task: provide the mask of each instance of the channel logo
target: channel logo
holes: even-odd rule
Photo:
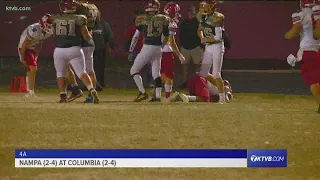
[[[273,149],[267,150],[248,150],[248,167],[287,167],[287,150],[283,149]]]
[[[277,162],[284,161],[285,157],[283,156],[260,156],[252,155],[250,158],[252,162],[261,162],[265,161],[270,162]]]

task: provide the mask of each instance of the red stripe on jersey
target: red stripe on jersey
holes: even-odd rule
[[[292,18],[293,22],[301,21],[300,20],[302,19],[299,17],[294,17]]]
[[[177,32],[178,28],[173,27],[169,27],[169,30],[173,32]]]
[[[34,38],[30,35],[28,29],[27,32],[27,38],[32,39]]]

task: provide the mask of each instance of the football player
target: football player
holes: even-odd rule
[[[317,38],[317,29],[314,31],[313,29],[316,22],[314,20],[320,19],[317,15],[317,7],[314,7],[314,11],[315,15],[313,16],[312,8],[315,4],[314,0],[310,1],[311,0],[301,0],[301,10],[297,13],[292,13],[292,18],[293,24],[291,28],[285,35],[285,39],[292,39],[300,35],[300,48],[297,54],[297,59],[294,55],[290,54],[287,59],[288,63],[292,66],[297,62],[301,61],[301,72],[304,82],[309,86],[312,93],[317,101],[319,105],[319,113],[320,111],[320,85],[319,87],[320,79],[320,63],[318,58],[317,60],[317,52],[319,48],[319,40],[314,40],[314,34]]]
[[[161,97],[162,83],[160,75],[161,62],[162,54],[162,45],[167,44],[169,37],[169,27],[170,17],[166,16],[159,13],[160,8],[160,4],[158,0],[148,0],[145,9],[146,15],[141,15],[136,18],[136,31],[132,39],[130,47],[128,52],[132,52],[136,44],[139,37],[140,33],[143,33],[144,39],[143,46],[139,54],[138,54],[130,71],[130,73],[139,90],[139,96],[133,101],[138,102],[148,99],[148,95],[145,90],[143,85],[141,76],[139,74],[141,70],[147,63],[151,63],[152,69],[152,74],[155,84],[155,97],[152,98],[151,102],[157,102],[161,101]],[[162,42],[162,33],[164,35],[164,39]],[[131,59],[131,54],[129,54],[129,59]]]
[[[93,99],[94,103],[99,103],[99,99],[96,91],[93,85],[89,76],[86,72],[85,67],[85,63],[83,51],[81,47],[83,43],[82,39],[85,39],[88,43],[92,44],[92,37],[87,27],[87,18],[83,15],[75,14],[76,10],[76,5],[74,0],[62,0],[59,5],[62,13],[56,15],[52,15],[51,18],[54,29],[54,34],[55,48],[53,56],[54,56],[54,63],[56,70],[57,75],[57,79],[60,91],[60,103],[64,103],[68,102],[67,97],[66,86],[66,82],[65,80],[68,67],[71,65],[79,78],[87,88],[89,91],[89,96]]]
[[[167,102],[171,102],[182,101],[186,103],[191,102],[215,102],[213,103],[219,102],[220,99],[218,87],[212,84],[198,74],[197,74],[192,77],[185,83],[184,84],[188,90],[189,91],[189,95],[184,94],[182,93],[176,92],[171,96],[168,98]],[[233,98],[231,86],[229,82],[225,80],[223,81],[225,88],[225,94],[226,94],[225,98],[225,102],[230,102]]]
[[[180,7],[177,3],[173,2],[169,2],[165,7],[164,10],[164,14],[170,17],[169,28],[169,40],[164,46],[162,49],[161,70],[161,78],[165,88],[165,96],[166,98],[170,97],[172,91],[174,74],[175,62],[174,54],[178,56],[181,62],[184,62],[185,58],[183,56],[180,52],[176,44],[174,35],[175,35],[178,29],[178,25],[179,19],[181,16],[179,10],[180,12]]]
[[[93,4],[88,3],[88,1],[86,1],[80,0],[76,2],[76,14],[81,14],[86,16],[88,20],[87,25],[88,29],[92,35],[92,30],[95,24],[97,17],[98,12],[98,8]],[[93,66],[93,59],[94,43],[90,42],[90,43],[83,39],[82,48],[84,54],[86,71],[89,75],[93,84],[94,87],[96,87],[96,78]],[[82,92],[77,83],[75,75],[71,68],[70,69],[69,67],[67,76],[68,80],[71,85],[71,90],[72,94],[71,95],[68,99],[68,101],[72,101],[82,96]],[[92,100],[90,96],[88,96],[86,100],[88,102]]]
[[[48,38],[53,34],[52,29],[52,24],[49,17],[50,16],[49,14],[45,14],[39,21],[40,22],[36,23],[30,25],[25,29],[20,37],[20,39],[18,47],[18,52],[20,57],[20,61],[26,66],[27,71],[26,82],[27,86],[28,94],[25,95],[28,97],[36,97],[34,90],[36,73],[37,71],[37,60],[43,44],[44,40]]]
[[[224,25],[224,15],[220,13],[215,11],[216,1],[217,0],[213,0],[209,3],[202,1],[200,4],[199,12],[197,16],[199,22],[198,34],[201,40],[201,44],[205,44],[205,50],[203,56],[200,74],[203,77],[211,83],[217,85],[219,92],[219,103],[222,104],[225,102],[225,93],[223,81],[221,75],[221,71],[223,59],[224,49],[223,34],[222,30]],[[209,72],[212,66],[212,74]]]

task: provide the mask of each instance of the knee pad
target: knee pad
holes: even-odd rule
[[[160,77],[158,77],[154,80],[155,82],[155,86],[158,87],[162,87],[162,81]]]
[[[136,74],[139,74],[139,72],[137,72],[135,68],[132,67],[130,70],[130,74],[132,77]]]
[[[60,72],[56,72],[57,79],[58,78],[64,77],[65,79],[66,75],[66,72],[62,72],[64,71]]]
[[[221,78],[221,72],[213,72],[212,76],[215,78]]]

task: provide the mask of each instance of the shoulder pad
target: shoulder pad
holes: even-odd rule
[[[292,21],[294,25],[295,24],[301,23],[302,19],[302,12],[298,12],[300,13],[293,13],[291,17],[292,17]]]
[[[203,15],[201,13],[197,13],[196,18],[197,19],[199,23],[203,23],[204,21]]]
[[[213,23],[215,26],[219,26],[220,27],[224,26],[224,21],[225,17],[222,13],[216,12],[215,13],[215,18],[213,19]]]
[[[135,21],[136,26],[138,26],[142,25],[146,18],[146,16],[144,15],[141,15],[137,16],[137,17]]]
[[[317,5],[312,7],[313,15],[315,20],[319,20],[320,18],[320,5]]]
[[[83,15],[76,15],[76,24],[80,26],[88,25],[87,24],[87,17]]]
[[[168,29],[169,27],[169,32],[171,35],[175,35],[178,30],[178,26],[176,22],[170,22],[169,25]]]
[[[38,32],[38,27],[34,24],[30,25],[29,25],[27,29],[27,35],[29,38],[33,38],[37,36],[36,35]]]
[[[163,19],[164,25],[169,25],[169,24],[171,20],[171,18],[165,15],[161,15],[162,19]]]

